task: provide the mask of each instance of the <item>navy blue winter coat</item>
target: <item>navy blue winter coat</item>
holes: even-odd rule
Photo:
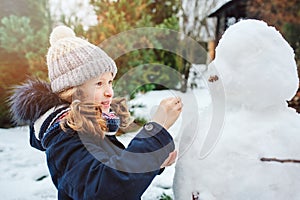
[[[63,113],[67,111],[67,107],[59,107],[50,113],[43,107],[39,114],[26,109],[32,109],[32,105],[27,102],[23,103],[25,110],[16,112],[19,102],[12,102],[12,111],[15,115],[23,120],[30,120],[30,142],[33,147],[46,152],[47,162],[52,180],[58,191],[58,199],[63,200],[67,200],[71,199],[78,200],[135,200],[139,199],[150,184],[154,177],[162,171],[160,167],[171,151],[174,151],[174,143],[172,138],[168,132],[157,123],[151,122],[145,125],[126,148],[117,140],[115,136],[105,136],[104,139],[100,137],[87,134],[81,134],[70,129],[65,132],[60,128],[58,119]],[[35,130],[35,121],[43,115],[43,121],[40,130]],[[39,94],[41,90],[37,91],[33,90],[36,83],[30,83],[29,94],[32,90]],[[24,96],[24,88],[19,91],[19,96]],[[38,138],[34,135],[38,131]],[[38,102],[44,102],[40,98]],[[19,97],[16,101],[20,101]],[[30,112],[29,116],[26,112]],[[27,85],[22,87],[29,87]],[[37,107],[35,103],[34,107]]]

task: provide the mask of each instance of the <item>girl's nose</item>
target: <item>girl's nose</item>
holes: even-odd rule
[[[105,91],[104,92],[104,96],[107,97],[112,97],[113,95],[113,91],[112,87],[106,87]]]

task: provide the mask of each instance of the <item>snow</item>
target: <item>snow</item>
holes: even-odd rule
[[[205,157],[201,157],[199,153],[205,140],[204,134],[208,131],[213,105],[208,105],[200,114],[199,120],[192,123],[199,125],[198,133],[190,147],[176,163],[173,188],[175,199],[180,200],[191,199],[192,192],[198,192],[201,200],[223,199],[227,200],[254,199],[260,200],[267,199],[272,199],[276,200],[287,199],[295,200],[300,198],[298,190],[300,185],[300,163],[261,162],[261,158],[293,159],[300,160],[300,131],[300,115],[296,113],[294,109],[288,107],[286,101],[295,95],[298,85],[298,79],[293,51],[278,31],[261,21],[253,20],[244,20],[232,26],[225,32],[216,49],[216,57],[209,67],[215,67],[220,74],[218,81],[222,81],[226,98],[225,119],[221,136],[212,152]],[[179,146],[185,145],[192,142],[183,133]],[[186,126],[185,131],[189,131],[190,127]]]
[[[30,147],[29,142],[29,131],[28,127],[16,127],[18,128],[6,129],[0,129],[0,163],[1,161],[0,170],[0,187],[1,199],[5,199],[10,200],[14,199],[25,200],[38,200],[42,199],[47,200],[52,200],[56,199],[56,190],[49,175],[45,160],[45,154]],[[44,176],[47,176],[40,181],[36,180]]]

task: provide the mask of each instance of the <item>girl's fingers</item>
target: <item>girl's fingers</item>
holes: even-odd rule
[[[177,156],[177,151],[174,151],[170,153],[168,157],[161,166],[161,168],[169,166],[173,164],[174,163],[175,163]]]
[[[175,163],[177,156],[177,151],[173,151],[171,154],[170,165],[174,163]]]
[[[183,106],[183,104],[181,100],[180,100],[176,102],[175,105],[175,110],[181,111],[181,110]]]
[[[174,97],[173,102],[174,100],[175,104],[179,104],[181,102],[181,98],[179,97]]]

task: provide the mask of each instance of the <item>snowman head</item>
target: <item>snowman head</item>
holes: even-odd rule
[[[225,88],[225,92],[228,103],[238,104],[242,104],[249,107],[262,108],[282,104],[291,99],[295,94],[298,88],[299,83],[296,64],[293,50],[278,31],[273,27],[268,26],[265,22],[257,20],[243,20],[227,28],[216,49],[216,55],[214,64],[220,74]]]

